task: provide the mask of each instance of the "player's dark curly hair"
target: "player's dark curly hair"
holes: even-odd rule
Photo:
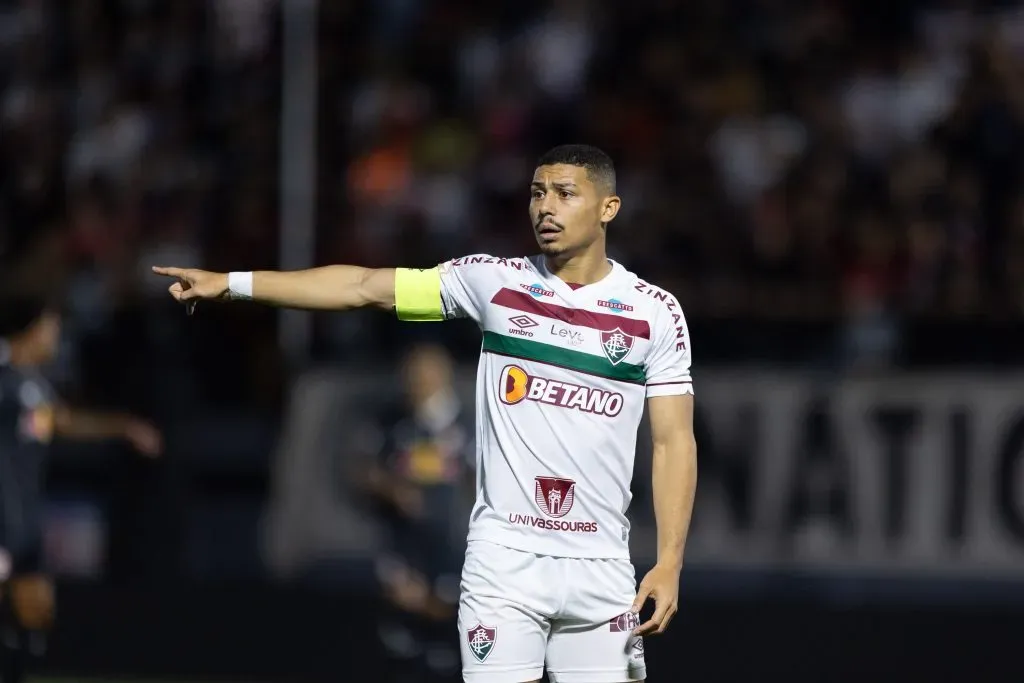
[[[602,150],[594,146],[582,144],[568,144],[554,147],[541,156],[537,163],[537,167],[560,164],[582,167],[586,170],[591,181],[603,187],[608,194],[614,194],[616,186],[616,174],[614,164],[610,156]]]

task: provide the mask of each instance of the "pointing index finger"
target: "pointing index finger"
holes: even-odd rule
[[[165,276],[180,278],[185,278],[185,270],[180,268],[172,267],[167,267],[153,266],[152,269],[154,273]]]

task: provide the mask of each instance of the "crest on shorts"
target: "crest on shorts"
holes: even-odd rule
[[[467,641],[469,649],[475,659],[481,663],[485,661],[493,649],[496,642],[496,627],[485,626],[478,624],[467,631]]]
[[[574,480],[551,477],[543,477],[537,476],[535,480],[535,500],[542,512],[553,518],[559,518],[565,516],[571,509],[574,501],[575,489],[575,484]]]
[[[612,618],[609,622],[610,632],[631,632],[637,628],[640,623],[638,615],[631,611]]]
[[[601,331],[601,347],[609,361],[614,365],[616,365],[626,358],[630,352],[634,343],[635,337],[626,333],[620,328],[616,328],[610,331]]]

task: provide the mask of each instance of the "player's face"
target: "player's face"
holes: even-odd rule
[[[603,237],[604,231],[602,224],[610,222],[618,211],[619,199],[609,194],[591,180],[585,168],[563,164],[537,167],[531,185],[530,217],[535,236],[543,254],[550,256],[570,255],[582,251]]]

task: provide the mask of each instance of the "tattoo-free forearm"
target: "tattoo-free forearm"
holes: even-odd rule
[[[333,265],[298,271],[257,271],[253,273],[253,300],[274,306],[315,310],[345,310],[366,307],[389,309],[394,307],[394,269],[374,269],[348,265]]]
[[[681,568],[685,544],[690,524],[695,494],[697,476],[696,441],[691,438],[654,446],[652,474],[654,505],[657,529],[658,563]]]

